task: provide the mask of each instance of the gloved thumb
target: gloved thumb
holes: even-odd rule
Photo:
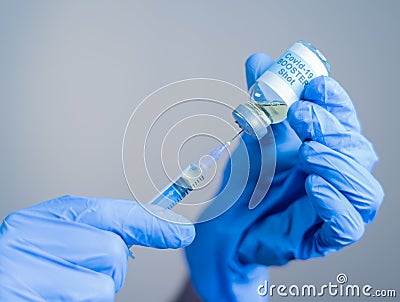
[[[260,53],[255,53],[250,56],[246,61],[245,64],[246,78],[248,89],[252,86],[255,82],[274,62],[274,61],[268,54],[259,52]]]
[[[145,207],[137,202],[133,201],[114,199],[107,199],[88,197],[64,196],[34,206],[21,211],[28,215],[40,216],[44,218],[61,219],[68,221],[85,224],[99,229],[113,232],[117,234],[124,240],[127,245],[138,245],[159,248],[178,248],[188,246],[193,240],[195,236],[195,230],[193,225],[185,218],[173,212],[154,205],[147,205]]]

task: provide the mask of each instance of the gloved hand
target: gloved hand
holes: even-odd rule
[[[206,301],[265,301],[265,297],[259,297],[256,287],[268,279],[268,265],[283,265],[293,259],[305,259],[326,255],[360,239],[364,231],[364,226],[372,221],[383,199],[383,190],[371,173],[377,158],[372,146],[360,132],[360,125],[350,98],[337,82],[328,77],[320,77],[311,81],[305,90],[303,99],[292,105],[284,122],[272,126],[276,143],[276,172],[267,194],[262,202],[252,211],[247,207],[261,168],[260,148],[273,148],[268,141],[258,141],[244,134],[243,138],[250,155],[250,176],[245,188],[238,201],[227,212],[215,219],[196,226],[197,238],[187,250],[187,257],[191,269],[192,281],[200,296]],[[274,62],[267,54],[255,54],[246,61],[246,74],[249,87]],[[235,151],[226,169],[223,186],[228,185],[228,178],[241,173],[241,162]],[[230,198],[226,193],[217,198]],[[212,204],[207,211],[212,211]]]
[[[136,202],[121,200],[64,196],[12,213],[4,220],[0,230],[0,301],[114,301],[114,295],[122,286],[125,278],[129,251],[126,245],[138,245],[159,248],[178,248],[186,246],[191,243],[195,235],[194,228],[186,219],[168,210],[164,210],[157,206],[152,206],[152,212],[157,211],[160,217],[183,223],[179,224],[169,223],[152,215]]]

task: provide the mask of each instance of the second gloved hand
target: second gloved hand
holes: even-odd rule
[[[178,248],[186,246],[191,243],[195,235],[194,228],[187,220],[171,211],[152,206],[152,212],[158,212],[159,216],[181,224],[167,222],[152,215],[136,202],[123,200],[88,198],[82,197],[64,196],[10,214],[4,221],[0,229],[0,301],[114,301],[114,295],[122,286],[125,279],[129,251],[127,245],[138,245],[159,248]]]
[[[294,259],[305,259],[322,256],[338,250],[360,239],[363,234],[365,226],[373,220],[383,198],[383,189],[370,172],[377,159],[372,146],[360,131],[360,125],[350,98],[336,81],[328,77],[320,77],[311,81],[305,90],[303,99],[293,104],[288,114],[288,119],[271,127],[275,138],[276,146],[266,137],[259,141],[245,133],[242,137],[248,151],[250,168],[248,174],[243,155],[236,149],[227,165],[224,176],[224,181],[217,199],[205,212],[211,212],[226,200],[234,198],[230,193],[245,182],[245,187],[236,203],[223,214],[212,220],[196,225],[196,238],[191,246],[186,249],[193,285],[205,301],[266,301],[257,292],[257,287],[268,279],[268,265],[282,265]],[[274,62],[267,54],[257,53],[246,61],[246,77],[249,88]],[[271,186],[255,190],[262,165],[266,165],[271,158],[261,158],[260,147],[268,154],[270,150],[276,150],[276,167]],[[248,209],[249,199],[254,194],[265,197],[253,211]]]
[[[287,121],[302,142],[298,150],[297,161],[282,183],[274,183],[264,202],[280,203],[280,210],[256,221],[244,238],[238,251],[238,257],[243,262],[270,265],[282,265],[293,259],[305,259],[322,256],[340,249],[360,239],[364,232],[365,225],[369,224],[374,218],[383,198],[383,190],[371,173],[372,168],[377,161],[377,157],[370,142],[360,133],[361,129],[354,107],[348,95],[336,81],[328,77],[320,77],[311,81],[304,91],[303,99],[293,104],[289,110]],[[285,190],[280,198],[276,199],[279,190]]]

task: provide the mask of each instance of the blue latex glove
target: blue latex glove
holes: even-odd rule
[[[126,245],[138,245],[159,248],[180,248],[191,243],[195,235],[194,228],[187,220],[170,211],[152,205],[152,212],[156,211],[162,217],[186,224],[172,224],[155,217],[136,202],[121,200],[64,196],[12,213],[4,220],[0,230],[0,301],[114,301],[114,295],[122,286],[125,278],[129,251]]]
[[[233,207],[216,219],[196,226],[197,238],[187,250],[187,257],[191,269],[192,281],[200,296],[206,301],[265,301],[265,297],[259,297],[257,287],[268,279],[268,265],[283,265],[293,259],[305,259],[326,255],[360,239],[364,231],[364,226],[372,221],[383,199],[383,190],[370,172],[377,159],[372,146],[360,133],[360,125],[350,98],[337,82],[328,77],[319,77],[310,82],[304,93],[304,99],[292,105],[286,121],[272,126],[275,138],[277,162],[275,176],[266,196],[259,206],[252,210],[248,210],[248,202],[257,181],[261,163],[259,143],[245,134],[243,138],[250,155],[250,176],[243,193]],[[274,62],[268,55],[259,53],[252,56],[246,61],[246,74],[249,87]],[[223,185],[229,186],[228,177],[233,178],[233,186],[241,176],[241,161],[235,151],[226,169]],[[274,148],[266,138],[260,141],[261,148]],[[229,194],[221,194],[218,198],[229,198]],[[213,212],[213,205],[205,211]]]

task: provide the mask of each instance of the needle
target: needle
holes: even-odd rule
[[[229,146],[244,130],[243,129],[241,130],[230,140],[225,144]]]

